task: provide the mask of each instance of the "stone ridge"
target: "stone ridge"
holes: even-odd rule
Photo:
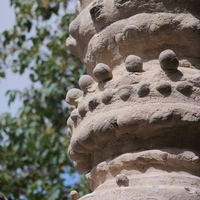
[[[71,117],[67,120],[68,132],[72,137],[69,149],[69,155],[75,162],[76,168],[81,171],[89,171],[100,162],[128,152],[133,152],[146,149],[158,149],[162,147],[168,147],[200,150],[200,71],[196,69],[181,67],[177,69],[178,65],[174,62],[177,58],[173,51],[167,50],[160,54],[160,60],[151,61],[143,64],[142,59],[137,56],[132,55],[128,56],[124,63],[114,68],[112,72],[105,64],[98,64],[94,70],[94,77],[96,77],[96,81],[88,75],[84,75],[80,78],[79,83],[81,90],[75,89],[70,90],[66,96],[66,100],[71,107]],[[178,64],[180,65],[190,67],[185,60]],[[180,143],[172,138],[181,138]],[[171,64],[165,61],[170,58]]]
[[[200,39],[199,35],[200,31],[200,12],[199,14],[200,4],[199,0],[187,0],[177,1],[159,0],[154,1],[146,0],[136,0],[122,1],[112,0],[108,1],[102,0],[96,0],[89,4],[77,17],[70,25],[70,32],[71,36],[67,39],[67,45],[71,52],[82,60],[86,64],[89,74],[92,75],[92,72],[97,63],[105,63],[111,68],[121,64],[121,61],[127,56],[131,54],[137,55],[143,58],[143,60],[148,61],[157,58],[160,52],[167,48],[173,49],[176,52],[180,59],[187,59],[194,66],[198,66],[200,54],[200,46],[199,48]]]
[[[93,190],[97,189],[98,190],[102,190],[111,189],[105,184],[115,177],[123,171],[124,174],[126,170],[130,173],[130,165],[133,172],[134,170],[134,177],[131,177],[137,179],[144,171],[148,169],[150,162],[153,167],[157,166],[158,170],[163,168],[166,171],[184,171],[194,175],[200,175],[199,155],[196,155],[195,153],[185,150],[186,151],[175,149],[163,149],[161,150],[149,150],[140,152],[128,153],[119,156],[114,159],[110,161],[104,162],[106,161],[100,163],[90,171],[87,175],[88,182]],[[134,181],[134,182],[130,180],[130,174],[129,177],[129,185],[148,185],[150,182],[142,182],[142,184],[138,181]],[[164,182],[163,184],[169,184]],[[149,178],[151,177],[149,173]],[[180,176],[175,179],[180,178]],[[103,186],[100,184],[104,184]]]

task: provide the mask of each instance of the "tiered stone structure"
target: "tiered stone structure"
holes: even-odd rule
[[[87,172],[88,183],[93,192],[79,199],[82,200],[167,200],[200,200],[200,68],[200,0],[80,0],[77,4],[78,15],[70,26],[70,36],[67,40],[67,46],[72,53],[80,58],[87,67],[88,75],[83,75],[79,81],[80,89],[72,89],[67,93],[66,100],[71,110],[71,115],[67,122],[68,132],[71,136],[71,142],[69,148],[69,154],[72,159],[77,170]],[[73,191],[70,198],[75,200],[79,196]]]

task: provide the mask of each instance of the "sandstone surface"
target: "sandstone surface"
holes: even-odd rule
[[[72,53],[80,58],[87,68],[88,74],[80,77],[79,83],[80,89],[73,89],[67,92],[66,100],[71,111],[71,115],[67,122],[68,132],[71,137],[71,141],[68,152],[77,170],[87,172],[88,183],[93,192],[79,199],[97,200],[101,199],[152,200],[200,200],[200,68],[200,0],[80,0],[77,4],[78,17],[70,24],[70,36],[66,42],[67,46]],[[71,199],[78,199],[76,192],[72,192]]]

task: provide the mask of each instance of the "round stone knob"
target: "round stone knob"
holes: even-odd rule
[[[129,180],[125,174],[118,174],[116,177],[116,182],[118,186],[122,186],[127,187],[129,186]]]
[[[76,122],[79,116],[78,110],[76,109],[72,111],[70,116],[73,121]]]
[[[179,63],[179,61],[175,53],[171,50],[166,50],[162,52],[161,52],[159,56],[159,60],[161,68],[165,71],[166,70],[177,70]]]
[[[68,104],[77,106],[77,104],[76,100],[80,98],[81,96],[82,98],[83,92],[81,90],[74,88],[70,90],[69,90],[66,96],[66,99],[65,99]]]
[[[91,76],[87,75],[83,75],[79,80],[79,85],[82,91],[86,92],[91,88],[94,83],[94,80]]]
[[[143,63],[141,58],[137,56],[133,55],[130,55],[126,58],[125,62],[125,66],[128,72],[141,72],[143,69]]]
[[[112,79],[112,74],[111,70],[108,65],[102,63],[98,63],[100,64],[97,64],[93,71],[93,73],[96,79],[100,82],[108,81],[108,80]]]
[[[192,92],[192,87],[193,87],[191,83],[186,82],[182,82],[180,83],[176,86],[176,90],[183,94],[188,95],[190,95]]]
[[[110,89],[105,89],[102,94],[101,99],[104,104],[108,104],[111,100],[113,96],[112,90]]]
[[[166,96],[170,94],[172,89],[170,83],[166,82],[162,82],[160,83],[156,86],[156,90],[163,95]]]
[[[74,190],[70,192],[70,200],[78,200],[78,195],[77,191]]]

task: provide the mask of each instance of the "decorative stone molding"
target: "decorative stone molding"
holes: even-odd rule
[[[70,36],[67,40],[67,46],[74,55],[78,56],[86,66],[89,75],[83,75],[79,81],[80,89],[72,89],[67,93],[66,100],[71,110],[71,115],[67,122],[68,132],[71,137],[71,142],[69,148],[69,155],[72,159],[77,170],[87,172],[87,178],[89,185],[94,192],[79,199],[89,199],[93,200],[100,199],[161,199],[187,199],[196,200],[200,199],[200,92],[200,0],[176,0],[172,1],[164,0],[82,0],[77,4],[78,16],[70,25]],[[72,199],[78,199],[77,194],[73,192]]]

